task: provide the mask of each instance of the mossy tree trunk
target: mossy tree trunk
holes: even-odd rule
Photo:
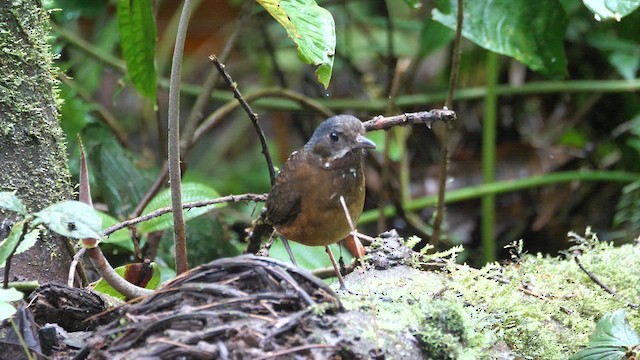
[[[72,190],[65,146],[65,138],[58,121],[58,90],[51,50],[48,43],[49,31],[48,15],[39,0],[0,1],[0,191],[16,191],[30,212],[35,212],[53,203],[72,198]],[[66,282],[71,250],[67,240],[51,234],[41,236],[35,246],[26,252],[14,257],[11,263],[10,281],[37,280],[41,282]],[[0,237],[5,238],[8,230],[17,218],[13,214],[0,213]]]

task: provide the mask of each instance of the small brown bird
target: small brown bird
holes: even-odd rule
[[[351,229],[340,201],[343,196],[351,218],[355,225],[363,210],[365,195],[365,182],[363,168],[364,149],[375,149],[375,144],[364,136],[365,129],[361,121],[350,115],[339,115],[327,119],[316,129],[311,138],[302,149],[291,154],[279,173],[266,201],[266,220],[281,235],[290,240],[309,246],[325,246],[343,286],[341,276],[328,245],[340,241],[350,234]]]

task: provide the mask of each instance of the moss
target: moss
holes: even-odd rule
[[[635,299],[639,290],[640,272],[628,270],[640,268],[640,246],[625,245],[617,248],[610,244],[599,242],[593,233],[587,233],[588,240],[582,247],[581,261],[591,271],[598,275],[601,280],[618,291],[619,297],[611,296],[587,277],[571,258],[553,257],[539,255],[526,255],[516,264],[504,267],[494,264],[490,264],[479,270],[461,266],[452,272],[452,287],[444,295],[450,299],[457,299],[461,296],[479,310],[485,312],[496,325],[499,337],[507,343],[516,357],[554,359],[567,358],[586,344],[596,322],[605,312],[626,307],[626,299]],[[639,329],[640,317],[636,316],[630,318],[633,326]]]
[[[479,269],[457,264],[452,259],[446,261],[446,272],[429,272],[420,270],[430,258],[416,254],[406,262],[415,266],[399,266],[388,269],[352,274],[347,277],[350,289],[361,294],[368,294],[369,288],[374,289],[372,295],[343,295],[341,299],[345,307],[360,314],[376,315],[380,342],[392,359],[408,358],[404,351],[408,351],[407,339],[411,338],[419,344],[425,358],[442,359],[491,359],[504,356],[527,359],[566,359],[586,345],[598,319],[607,312],[626,307],[627,301],[638,302],[640,287],[640,246],[626,245],[618,247],[598,241],[597,237],[588,231],[585,238],[575,236],[581,243],[570,251],[580,254],[581,263],[617,292],[617,297],[607,293],[592,281],[577,265],[572,255],[554,257],[537,254],[520,256],[518,262],[504,266],[494,263]],[[358,335],[374,341],[377,330],[373,321],[358,323],[351,324],[360,331]],[[635,329],[640,329],[640,317],[634,309],[627,317]],[[443,255],[454,256],[461,249],[456,249]],[[382,248],[381,244],[375,244],[374,249]]]

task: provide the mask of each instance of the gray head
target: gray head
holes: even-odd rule
[[[326,120],[318,126],[310,140],[305,144],[305,149],[314,153],[330,161],[341,158],[355,150],[362,149],[373,149],[377,146],[373,142],[364,136],[365,129],[361,121],[355,117],[348,115],[337,115]]]

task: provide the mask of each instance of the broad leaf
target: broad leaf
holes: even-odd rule
[[[156,33],[151,0],[118,0],[118,18],[119,24],[120,42],[129,77],[130,77],[134,85],[144,97],[155,103],[156,93],[156,78],[155,59]]]
[[[12,211],[22,215],[26,215],[28,213],[26,208],[20,199],[16,196],[15,192],[0,192],[0,209],[3,209]]]
[[[115,269],[116,273],[128,281],[135,284],[135,285],[149,289],[154,289],[158,287],[161,277],[159,266],[153,262],[149,264],[143,263],[135,263],[122,266]],[[115,289],[102,278],[100,278],[96,283],[93,290],[124,300],[126,300],[125,296],[116,291]],[[132,278],[136,280],[132,281],[131,282]]]
[[[537,71],[550,78],[558,79],[565,77],[566,59],[563,46],[563,41],[568,21],[563,8],[557,0],[542,0],[538,1],[520,0],[504,0],[484,1],[464,0],[464,19],[462,35],[482,47],[489,50],[515,58],[533,70]],[[433,10],[433,18],[437,21],[452,29],[456,29],[457,0],[450,0],[450,4]]]
[[[21,300],[23,297],[23,293],[18,291],[14,288],[10,288],[6,289],[0,288],[0,322],[12,316],[16,311],[16,309],[10,302]]]
[[[0,243],[0,263],[4,264],[7,259],[11,255],[18,244],[19,239],[27,220],[23,220],[14,224],[10,232],[8,237]]]
[[[299,56],[304,63],[317,65],[316,75],[319,81],[327,88],[331,77],[336,45],[335,24],[331,13],[316,4],[315,0],[257,0],[271,15],[278,22],[283,26],[292,40],[296,43]]]
[[[616,311],[607,313],[599,320],[593,333],[590,337],[588,347],[578,352],[571,357],[570,360],[581,360],[585,359],[590,360],[606,360],[623,359],[627,351],[636,346],[640,345],[640,337],[631,327],[629,323],[625,318],[625,310],[618,310]]]
[[[18,245],[16,249],[15,247],[14,255],[20,254],[28,250],[33,246],[34,246],[39,237],[41,229],[42,228],[36,227],[25,234],[24,238]],[[0,268],[7,266],[5,264],[6,258],[4,255],[0,255]],[[19,238],[20,233],[22,229],[20,225],[20,229],[16,229],[15,224],[12,230],[12,234],[14,230],[18,232],[16,236]],[[5,246],[5,242],[10,240],[7,239],[0,243],[0,252],[3,252],[3,247]]]
[[[332,267],[330,259],[324,248],[324,247],[302,245],[292,241],[289,241],[290,246],[295,257],[297,264],[302,268],[310,270],[327,267]],[[276,241],[270,249],[270,256],[283,261],[289,263],[290,259],[282,242],[283,241]],[[342,256],[346,265],[352,261],[353,257],[348,251],[336,244],[329,245],[337,261],[340,256]]]
[[[124,228],[114,232],[105,237],[103,241],[105,243],[116,244],[129,250],[133,252],[133,247],[130,235],[128,229]],[[96,211],[98,215],[102,220],[103,228],[105,229],[110,227],[119,223],[119,221],[111,216],[105,213],[100,211]]]
[[[206,200],[219,197],[218,192],[211,188],[201,183],[184,183],[182,186],[182,199],[183,203]],[[151,232],[169,229],[173,227],[173,217],[170,212],[159,217],[154,218],[146,222],[141,223],[138,231],[142,234],[147,234]],[[142,214],[148,214],[158,209],[171,206],[171,196],[170,189],[165,189],[152,199],[144,210]],[[209,211],[213,208],[225,206],[227,204],[218,204],[184,210],[184,217],[185,221],[192,219]]]
[[[619,22],[624,16],[628,15],[640,7],[640,0],[583,0],[584,5],[593,13],[596,20],[600,21],[613,19]]]
[[[50,206],[35,214],[35,216],[39,219],[51,230],[61,235],[73,238],[81,239],[85,238],[102,239],[102,221],[91,206],[77,201],[64,201]]]

